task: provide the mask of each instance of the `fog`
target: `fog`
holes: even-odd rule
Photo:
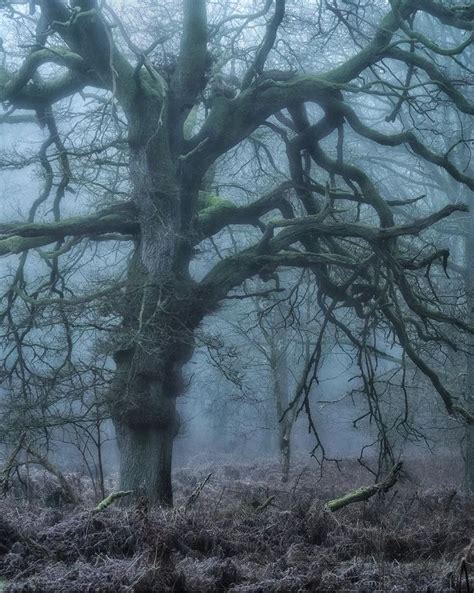
[[[63,1],[0,0],[0,493],[0,591],[279,591],[386,590],[468,591],[473,552],[468,550],[474,481],[474,375],[472,357],[474,264],[473,169],[473,6],[456,0],[332,1],[261,0]],[[460,534],[456,544],[446,536],[436,549],[418,544],[422,532],[438,542],[439,531]],[[412,577],[408,549],[414,562],[428,562]],[[377,528],[383,571],[372,546]],[[92,518],[105,522],[88,533],[85,524]],[[101,544],[94,539],[102,531],[109,533]],[[352,577],[357,557],[365,560]]]

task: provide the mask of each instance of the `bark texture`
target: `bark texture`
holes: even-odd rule
[[[469,229],[466,252],[466,266],[467,284],[468,306],[471,324],[474,324],[474,205],[470,204]],[[465,488],[467,492],[474,493],[474,424],[468,422],[465,427]],[[468,411],[474,415],[474,347],[471,340],[471,345],[467,362],[467,387],[466,406]]]

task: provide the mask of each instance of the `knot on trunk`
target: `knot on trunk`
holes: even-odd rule
[[[176,398],[174,393],[170,391],[166,381],[157,380],[156,376],[145,374],[138,374],[132,377],[128,377],[128,382],[120,382],[109,394],[108,402],[112,417],[116,420],[132,427],[145,426],[166,429],[176,426],[178,422],[175,407]]]

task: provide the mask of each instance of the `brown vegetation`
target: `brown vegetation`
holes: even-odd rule
[[[176,471],[177,504],[174,510],[149,509],[145,499],[130,509],[110,508],[101,513],[89,512],[93,505],[84,499],[82,508],[49,509],[37,504],[26,507],[8,498],[1,503],[0,544],[0,575],[6,579],[6,592],[82,593],[86,591],[111,592],[217,592],[250,593],[305,591],[391,591],[456,591],[460,558],[471,537],[473,502],[454,490],[445,475],[438,475],[444,486],[433,491],[421,482],[422,468],[409,464],[403,485],[398,485],[386,495],[378,495],[366,503],[353,505],[332,514],[323,507],[325,501],[358,483],[367,482],[367,476],[347,461],[342,475],[334,468],[327,468],[322,479],[313,468],[298,466],[289,483],[282,486],[278,479],[278,467],[271,465],[222,465],[212,468],[213,475],[191,507],[185,503],[211,467]],[[271,495],[275,497],[263,512],[255,512]]]

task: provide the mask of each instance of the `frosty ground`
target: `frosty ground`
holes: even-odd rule
[[[94,592],[214,592],[251,593],[312,591],[397,592],[431,592],[468,591],[466,584],[458,580],[461,558],[472,534],[474,504],[456,486],[461,470],[452,459],[407,462],[401,481],[385,495],[331,513],[323,507],[326,501],[355,487],[372,482],[370,475],[355,461],[344,461],[339,470],[333,465],[324,465],[322,476],[315,464],[296,463],[288,484],[280,483],[278,464],[261,461],[250,464],[196,461],[175,471],[175,509],[148,508],[146,499],[128,508],[111,508],[99,513],[90,512],[94,505],[86,479],[73,476],[83,501],[79,507],[49,508],[44,502],[51,486],[38,475],[31,503],[9,495],[0,502],[0,590],[15,592],[75,593]],[[210,478],[195,501],[191,497],[198,484],[210,474]]]

